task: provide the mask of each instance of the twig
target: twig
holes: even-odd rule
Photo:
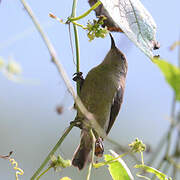
[[[167,136],[167,141],[168,139],[167,146],[165,156],[165,157],[169,156],[170,149],[171,143],[171,139],[173,128],[174,126],[172,122],[171,123]],[[172,107],[171,110],[171,119],[174,119],[175,117],[176,102],[175,92],[173,95]]]
[[[162,172],[168,174],[170,167],[169,162],[165,162],[163,169],[162,167]]]
[[[177,126],[178,122],[178,119],[177,122],[173,123],[171,123],[169,130],[165,137],[166,140],[167,138],[167,145],[164,157],[163,157],[158,166],[158,169],[160,169],[163,164],[164,160],[167,160],[168,162],[168,164],[166,166],[168,169],[168,165],[173,164],[173,178],[175,178],[177,171],[177,170],[179,167],[173,159],[169,157],[170,148],[171,144],[171,140],[172,132],[176,124]],[[176,102],[175,92],[173,95],[173,98],[171,110],[171,119],[175,119]],[[179,145],[179,140],[180,134],[178,131],[178,134],[175,146],[176,146],[175,150],[175,154],[177,150]],[[178,65],[180,68],[180,47],[179,45],[178,52]],[[164,143],[164,139],[163,137],[163,141]],[[160,148],[162,147],[161,145]]]
[[[170,163],[179,170],[180,170],[180,164],[176,163],[172,157],[167,157],[167,161]]]
[[[91,162],[89,166],[87,177],[87,180],[90,180],[90,177],[92,168],[94,161],[95,145],[95,140],[96,142],[94,134],[92,130],[92,128],[90,131],[92,139],[93,139],[92,149]]]
[[[38,176],[36,180],[38,180],[46,173],[53,167],[50,166]]]
[[[179,140],[180,136],[180,131],[178,131],[176,142],[175,147],[176,145],[175,150],[175,152],[176,154],[179,150],[180,144]],[[180,69],[180,38],[179,36],[179,40],[178,55],[178,66]],[[173,173],[173,178],[176,179],[177,171],[177,167],[175,166],[173,166],[173,171],[172,175]],[[177,125],[180,121],[180,117],[178,117],[177,121]]]
[[[74,125],[75,124],[70,124],[70,125],[66,130],[57,143],[45,159],[41,165],[31,178],[31,180],[34,180],[39,174],[48,162],[53,154],[54,154],[61,144],[65,138],[69,133],[73,127]]]
[[[167,140],[167,145],[166,149],[165,154],[159,162],[158,166],[157,167],[158,170],[160,170],[162,166],[165,161],[163,161],[169,157],[169,153],[171,144],[171,137],[174,126],[174,125],[172,122],[171,124],[168,131],[166,136],[165,136]],[[171,119],[174,119],[175,115],[175,111],[176,103],[175,95],[174,93],[173,98],[171,110]],[[155,179],[155,174],[152,179],[153,180]]]
[[[150,158],[147,164],[150,166],[152,165],[159,154],[164,146],[166,142],[167,136],[167,131],[162,137],[157,146],[156,147],[156,148],[152,154],[151,156],[151,160]]]
[[[180,69],[180,46],[179,44],[178,53],[178,65]],[[179,37],[179,43],[180,41],[180,35]]]
[[[92,11],[98,7],[101,3],[100,1],[97,1],[90,9],[81,15],[77,17],[73,16],[72,16],[67,20],[71,21],[74,21],[79,20],[85,17]],[[76,1],[77,0],[75,0],[75,1]]]
[[[74,34],[75,39],[76,55],[76,72],[79,73],[80,71],[80,54],[79,50],[80,52],[79,43],[78,32],[77,28],[75,24],[73,24]],[[77,0],[73,0],[72,12],[71,16],[73,19],[76,15],[76,12]],[[77,93],[79,96],[80,92],[80,83],[78,80],[76,84],[77,88]]]
[[[62,65],[61,64],[59,59],[53,46],[50,41],[48,37],[44,32],[41,26],[40,25],[40,24],[36,18],[30,7],[26,2],[25,0],[20,0],[24,7],[26,11],[27,11],[33,22],[40,34],[44,42],[48,49],[52,59],[52,62],[56,65],[57,69],[62,77],[68,89],[75,99],[76,97],[76,95],[71,84],[66,72],[65,71]]]

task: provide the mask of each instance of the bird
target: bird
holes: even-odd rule
[[[116,47],[115,42],[112,35],[110,33],[111,43],[111,48],[107,54],[102,62],[97,66],[91,69],[84,80],[81,75],[81,82],[80,93],[79,95],[82,102],[89,112],[93,114],[97,122],[101,128],[105,131],[107,136],[111,129],[120,110],[123,99],[124,92],[125,88],[126,77],[128,66],[126,58],[124,54]],[[104,151],[102,141],[103,140],[100,136],[98,132],[89,125],[88,120],[81,112],[77,107],[77,114],[74,120],[81,122],[81,137],[80,144],[74,153],[72,160],[72,165],[76,167],[80,170],[82,170],[86,164],[89,158],[88,158],[92,149],[93,139],[90,133],[90,129],[92,128],[95,135],[96,141],[96,146],[95,155],[100,156],[102,155]]]

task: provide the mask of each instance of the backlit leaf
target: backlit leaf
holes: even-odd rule
[[[180,101],[180,68],[177,67],[171,64],[166,61],[159,59],[156,59],[158,58],[152,60],[155,62],[162,72],[165,78],[168,83],[173,89],[175,93],[176,97],[176,100]]]
[[[139,0],[101,0],[102,4],[109,14],[109,15],[113,20],[119,27],[128,37],[131,41],[133,41],[150,59],[154,56],[152,50],[158,48],[158,45],[159,46],[155,38],[156,32],[156,25],[152,17]]]
[[[120,157],[119,159],[108,164],[109,168],[108,168],[111,175],[113,179],[114,180],[134,180],[134,179],[129,169],[125,163]],[[108,161],[114,159],[114,157],[118,157],[118,153],[117,155],[116,153],[112,151],[110,152],[114,155],[113,156],[109,155],[104,155],[105,157],[105,161]]]

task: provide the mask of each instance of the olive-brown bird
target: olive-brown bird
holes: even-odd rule
[[[102,63],[90,70],[85,79],[81,88],[80,95],[81,100],[89,112],[91,112],[102,129],[108,134],[119,112],[122,103],[125,86],[125,83],[127,71],[127,63],[126,59],[124,55],[115,45],[114,39],[110,33],[111,41],[111,48]],[[75,120],[83,122],[82,123],[81,139],[80,144],[75,152],[73,157],[72,164],[77,167],[81,170],[85,165],[88,159],[88,157],[92,149],[93,140],[89,132],[90,128],[87,122],[89,122],[77,108],[77,115]],[[100,138],[97,131],[96,133],[94,129],[95,135],[98,141]]]

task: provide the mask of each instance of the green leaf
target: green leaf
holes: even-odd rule
[[[119,158],[119,159],[115,161],[108,164],[109,167],[108,168],[111,175],[113,179],[114,180],[134,180],[134,179],[129,169],[121,158]],[[108,155],[103,155],[105,156],[105,160],[108,161],[112,160],[113,158],[114,160],[114,157],[110,155],[106,154]],[[115,156],[119,156],[114,152],[112,153],[117,155]]]
[[[173,89],[175,93],[176,97],[176,100],[180,101],[180,68],[177,67],[171,64],[164,60],[155,58],[152,60],[155,62],[162,72],[165,78],[168,83]]]
[[[135,168],[139,168],[145,171],[153,174],[156,175],[157,178],[161,180],[169,180],[172,178],[167,178],[169,177],[165,174],[152,167],[141,164],[139,165],[135,165]]]

